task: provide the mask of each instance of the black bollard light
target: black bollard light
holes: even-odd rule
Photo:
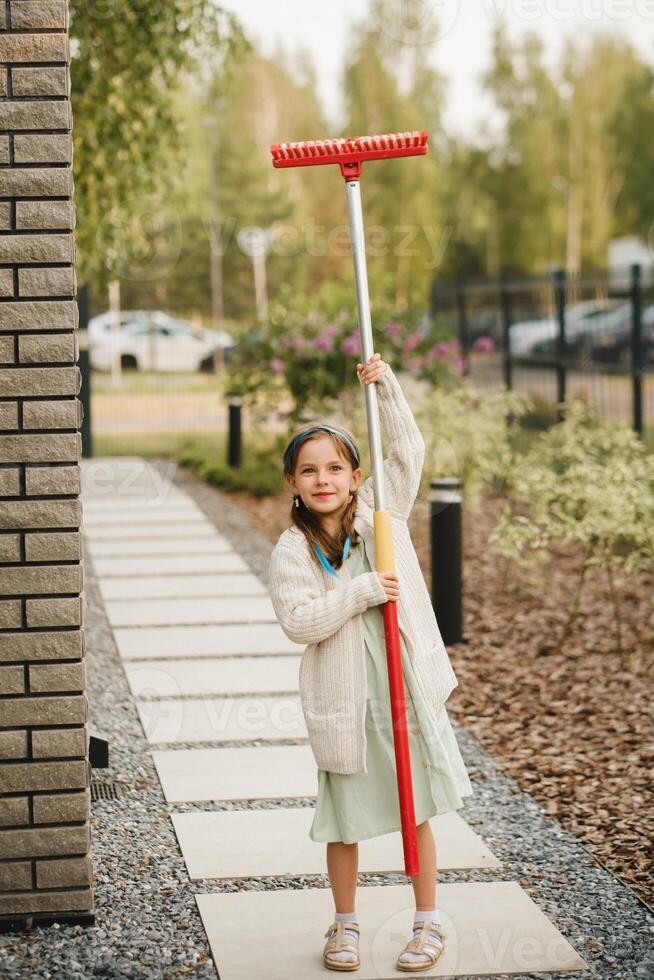
[[[237,397],[230,398],[228,409],[228,452],[227,457],[228,465],[233,468],[240,468],[242,464],[242,399]]]
[[[444,644],[449,645],[461,642],[463,638],[462,594],[462,482],[459,478],[443,478],[430,480],[430,533],[432,586],[431,591],[432,604]]]

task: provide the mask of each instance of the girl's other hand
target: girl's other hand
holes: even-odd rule
[[[399,584],[398,575],[394,572],[377,572],[378,576],[386,594],[387,601],[397,601],[399,596]]]
[[[357,363],[357,369],[359,381],[368,384],[376,382],[381,375],[385,372],[387,365],[381,358],[380,353],[375,353],[369,358],[367,366],[362,363]]]

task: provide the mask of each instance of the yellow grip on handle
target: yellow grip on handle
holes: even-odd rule
[[[373,516],[373,522],[375,539],[376,557],[377,572],[391,572],[395,571],[394,551],[392,533],[390,513],[387,511],[374,511]]]

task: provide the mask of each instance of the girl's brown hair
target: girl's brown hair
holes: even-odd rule
[[[316,543],[333,567],[338,568],[342,566],[342,554],[346,537],[349,536],[352,548],[358,544],[359,536],[354,527],[354,519],[357,507],[357,491],[354,490],[344,512],[339,533],[335,538],[322,528],[318,516],[306,507],[300,496],[297,502],[299,507],[292,503],[290,515],[292,521],[305,535],[310,545],[309,550],[316,563],[321,565],[312,543]],[[330,437],[340,455],[349,462],[354,471],[360,465],[346,439],[342,439],[335,433],[319,430],[299,442],[285,460],[283,471],[285,477],[294,475],[300,450],[303,445],[313,439],[325,436]],[[306,425],[297,430],[287,444],[286,450],[299,435],[324,423],[317,422]],[[338,428],[357,446],[355,437],[349,430],[342,426],[337,427],[330,423],[330,428]]]

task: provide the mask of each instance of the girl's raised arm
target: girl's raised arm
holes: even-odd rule
[[[388,438],[388,448],[384,464],[386,496],[386,509],[407,521],[419,489],[425,454],[425,443],[398,380],[390,366],[386,363],[386,369],[374,383],[377,389],[381,427]],[[362,484],[358,492],[373,510],[374,506],[372,475]]]
[[[278,544],[272,554],[269,567],[269,589],[275,613],[284,632],[292,641],[299,643],[318,643],[330,636],[354,615],[364,612],[367,607],[386,602],[386,593],[376,572],[364,573],[349,581],[345,580],[336,587],[323,595],[312,569],[304,562],[298,560],[297,554],[287,547]]]

